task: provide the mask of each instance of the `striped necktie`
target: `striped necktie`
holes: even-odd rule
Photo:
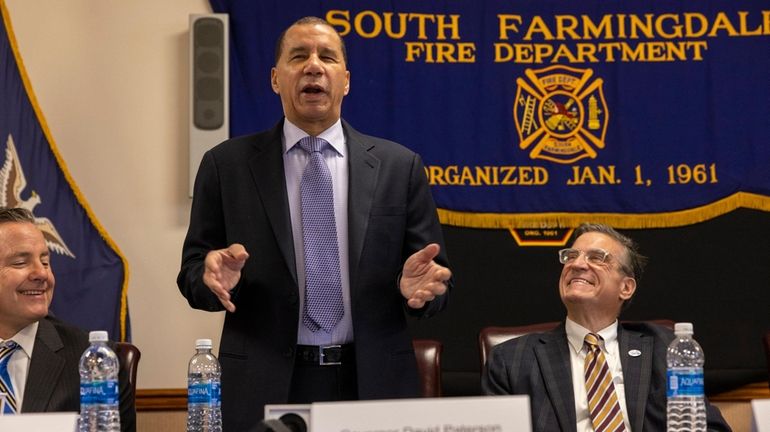
[[[600,344],[601,337],[593,333],[588,333],[585,337],[584,343],[587,351],[584,368],[584,372],[590,418],[596,432],[626,431],[623,420],[623,416],[606,359],[601,349]]]
[[[19,344],[9,339],[0,345],[0,393],[5,394],[5,404],[3,414],[15,414],[17,411],[17,403],[15,398],[15,394],[12,382],[7,368],[9,361],[15,350],[19,348]]]
[[[321,329],[329,333],[341,319],[344,313],[342,294],[340,262],[334,208],[333,185],[330,172],[323,158],[322,149],[329,144],[325,139],[309,136],[299,140],[300,146],[309,153],[309,160],[303,174],[300,186],[301,198],[301,214],[303,234],[303,244],[305,255],[305,277],[306,281],[303,323],[307,328],[314,332]]]

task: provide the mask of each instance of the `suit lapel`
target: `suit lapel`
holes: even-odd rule
[[[282,134],[283,121],[271,130],[267,138],[255,143],[255,150],[248,162],[258,194],[271,225],[281,252],[297,285],[297,278],[290,213],[286,188],[283,159]]]
[[[342,124],[345,133],[349,159],[348,222],[350,276],[350,287],[357,286],[358,269],[366,233],[381,161],[369,152],[375,147],[343,120]]]
[[[561,430],[566,431],[576,431],[576,420],[574,396],[572,382],[570,356],[568,351],[569,347],[563,323],[551,332],[542,333],[540,340],[542,344],[535,348],[535,353],[539,363],[547,391],[553,404]]]
[[[270,131],[268,138],[255,143],[255,152],[248,162],[254,182],[276,237],[279,247],[296,283],[297,279],[288,196],[286,191],[281,139],[283,122],[279,122],[277,126]],[[342,123],[349,154],[348,226],[349,236],[349,258],[351,273],[351,286],[355,286],[355,282],[377,181],[380,164],[380,160],[368,152],[375,147],[343,120]],[[275,195],[276,189],[283,192]],[[280,171],[276,173],[276,165]]]
[[[62,340],[51,323],[43,318],[39,323],[26,381],[22,408],[22,412],[41,412],[46,411],[51,399],[55,393],[56,389],[50,387],[58,382],[66,361],[56,353],[64,347]]]
[[[630,426],[632,430],[642,430],[645,410],[651,379],[653,355],[652,338],[646,337],[641,333],[624,329],[621,324],[618,328],[619,352],[623,373],[626,403]],[[631,352],[639,355],[631,356]]]

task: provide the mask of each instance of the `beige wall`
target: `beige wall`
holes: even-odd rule
[[[186,367],[196,337],[212,337],[217,346],[223,315],[191,310],[175,285],[183,240],[189,217],[187,146],[188,97],[187,38],[188,14],[211,12],[207,0],[5,0],[28,75],[55,142],[73,178],[98,219],[129,261],[130,280],[128,292],[134,342],[142,351],[138,381],[139,388],[185,388]]]

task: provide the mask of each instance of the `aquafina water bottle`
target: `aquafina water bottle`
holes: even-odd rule
[[[683,431],[698,432],[707,430],[703,367],[705,360],[704,354],[700,346],[693,338],[693,323],[675,323],[675,338],[668,347],[667,354],[667,432]]]
[[[220,393],[220,385],[221,369],[217,359],[211,352],[213,342],[209,339],[198,339],[195,344],[196,352],[190,360],[188,370],[188,407],[187,432],[222,432]]]
[[[80,384],[80,409],[79,432],[116,432],[120,431],[119,394],[118,376],[119,370],[119,361],[116,355],[107,344],[108,336],[107,331],[91,331],[89,335],[90,345],[81,356],[79,364]]]

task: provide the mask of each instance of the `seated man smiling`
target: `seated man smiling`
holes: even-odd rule
[[[491,351],[482,383],[484,393],[492,395],[529,394],[533,431],[666,431],[666,348],[674,337],[672,331],[660,326],[643,323],[619,323],[618,318],[622,308],[633,296],[646,259],[638,253],[635,243],[609,226],[598,224],[582,224],[574,233],[572,247],[558,252],[563,267],[559,283],[560,296],[567,310],[566,320],[554,330],[537,334],[530,334],[501,343]],[[717,408],[707,403],[708,430],[731,431]]]
[[[33,215],[24,208],[0,208],[0,392],[7,394],[4,414],[65,411],[76,412],[80,410],[80,391],[79,360],[82,353],[89,345],[87,334],[48,315],[55,285],[55,280],[50,263],[50,254],[41,231],[36,227]],[[134,398],[125,370],[121,370],[119,378],[120,388],[120,414],[122,431],[132,431],[136,430]]]

